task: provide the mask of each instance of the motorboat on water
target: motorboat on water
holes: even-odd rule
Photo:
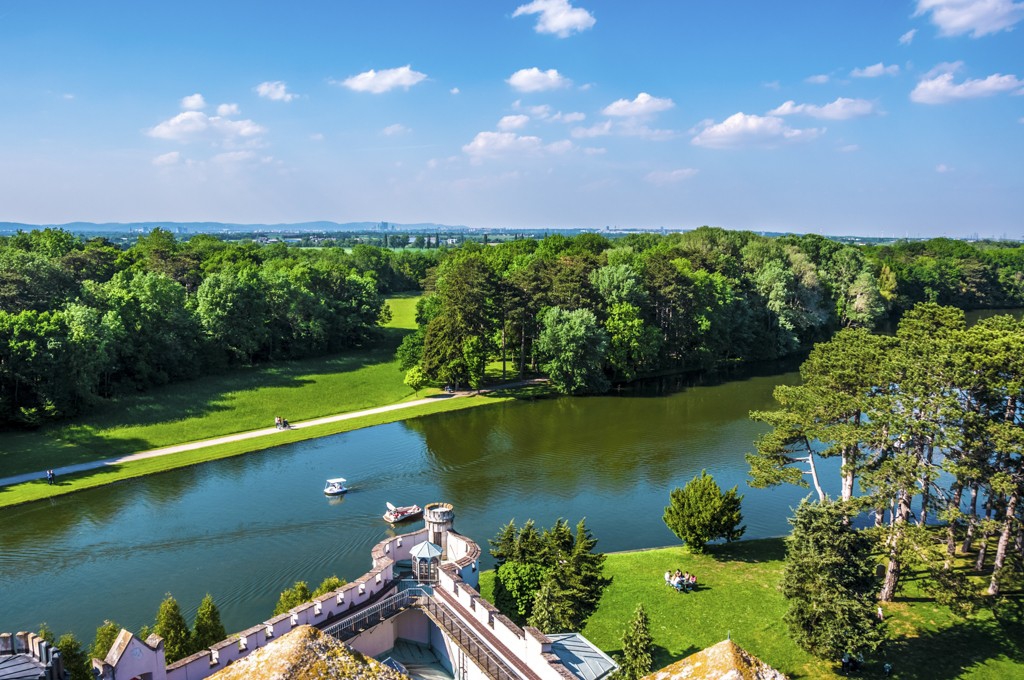
[[[350,491],[345,485],[346,479],[342,478],[335,478],[331,479],[327,479],[323,494],[330,496],[338,496]]]
[[[397,507],[388,502],[386,504],[388,511],[383,515],[383,519],[388,522],[393,524],[399,522],[420,517],[423,513],[423,509],[417,505],[401,506]]]

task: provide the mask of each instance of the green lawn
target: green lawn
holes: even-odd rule
[[[381,329],[382,342],[371,349],[357,350],[338,355],[237,370],[115,399],[81,418],[29,432],[6,432],[0,441],[0,470],[10,475],[119,456],[145,450],[266,427],[273,423],[276,414],[295,421],[400,402],[430,395],[438,390],[421,390],[418,396],[404,384],[393,353],[404,334],[414,327],[416,296],[405,296],[388,299],[394,316],[386,328]]]
[[[610,655],[620,652],[622,634],[638,603],[643,603],[648,611],[656,650],[654,668],[662,667],[731,636],[735,642],[792,678],[836,678],[839,670],[804,653],[790,640],[783,620],[786,604],[777,586],[782,574],[784,549],[782,538],[743,542],[716,548],[710,555],[691,555],[680,547],[608,555],[605,572],[614,579],[602,598],[600,607],[581,632]],[[886,659],[894,665],[894,678],[921,680],[965,678],[1024,678],[1024,600],[1018,587],[1007,600],[1007,610],[998,621],[988,609],[969,619],[959,619],[918,591],[916,582],[911,581],[901,599],[887,608],[887,618],[896,640],[857,677],[882,677],[881,664]],[[677,593],[664,584],[664,571],[678,568],[698,574],[700,588],[694,593]],[[481,593],[489,599],[493,586],[493,571],[481,574]]]

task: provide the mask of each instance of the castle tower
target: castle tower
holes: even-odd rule
[[[425,505],[424,513],[425,524],[428,531],[428,540],[441,548],[442,552],[441,559],[447,560],[447,532],[453,529],[454,519],[454,512],[453,507],[450,503],[436,502]]]

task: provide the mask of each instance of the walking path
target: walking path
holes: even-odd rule
[[[274,426],[256,430],[145,451],[119,457],[77,464],[53,469],[56,477],[141,460],[238,441],[273,435],[283,431]],[[290,429],[302,429],[340,421],[433,403],[440,399],[445,399],[469,396],[478,393],[471,391],[449,392],[422,399],[334,415],[296,423],[290,423]],[[38,471],[0,478],[0,487],[46,479],[46,471]],[[479,394],[543,382],[539,379],[504,384],[490,389],[481,390]]]

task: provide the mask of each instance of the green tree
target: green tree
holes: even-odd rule
[[[201,602],[196,613],[192,630],[192,653],[196,652],[209,647],[222,640],[226,637],[226,631],[221,621],[220,615],[211,595],[207,593]]]
[[[81,643],[74,634],[69,632],[62,635],[56,642],[56,646],[60,653],[63,666],[69,674],[69,680],[95,680],[91,670],[91,664]]]
[[[347,581],[336,576],[336,574],[325,578],[311,594],[309,599],[313,599],[339,589],[348,583]]]
[[[702,469],[701,475],[694,478],[683,487],[674,489],[670,495],[670,503],[665,509],[663,519],[667,526],[694,552],[702,552],[709,540],[724,539],[729,542],[739,539],[745,531],[745,526],[738,526],[742,520],[741,507],[742,495],[738,495],[735,486],[724,494],[711,475]]]
[[[572,630],[572,603],[563,589],[558,586],[553,577],[545,581],[536,594],[533,604],[529,625],[534,627],[545,633],[565,632]]]
[[[404,380],[404,384],[414,390],[418,397],[419,390],[423,388],[427,382],[422,370],[417,364],[407,370]]]
[[[102,660],[106,657],[122,629],[120,625],[110,620],[105,620],[97,629],[95,637],[89,651],[90,658],[94,658]]]
[[[847,510],[836,502],[814,503],[803,500],[791,521],[793,532],[786,540],[787,550],[782,588],[789,605],[785,618],[792,637],[801,648],[822,659],[837,659],[845,653],[856,654],[873,652],[884,640],[882,623],[875,618],[875,581],[870,539],[846,521]]]
[[[607,334],[598,324],[594,313],[587,309],[568,311],[553,306],[544,313],[542,323],[543,327],[538,340],[537,347],[544,360],[541,367],[548,375],[552,386],[562,393],[569,394],[604,393],[611,385],[603,372],[604,357],[607,347]]]
[[[513,620],[519,623],[525,622],[531,618],[535,599],[540,588],[547,580],[549,569],[539,564],[511,561],[503,564],[496,570],[496,577],[502,585],[503,602],[494,604],[502,610],[514,612]]]
[[[622,637],[622,655],[617,660],[620,667],[618,673],[614,676],[618,680],[638,680],[651,672],[653,663],[653,638],[649,629],[649,618],[642,604],[637,606],[628,628]]]
[[[295,607],[312,599],[312,595],[305,581],[297,581],[293,586],[284,590],[281,594],[273,612],[273,615],[283,614]]]
[[[162,602],[158,610],[152,632],[163,638],[164,642],[165,655],[168,663],[172,663],[189,655],[191,648],[191,636],[188,625],[175,598],[169,592]]]

